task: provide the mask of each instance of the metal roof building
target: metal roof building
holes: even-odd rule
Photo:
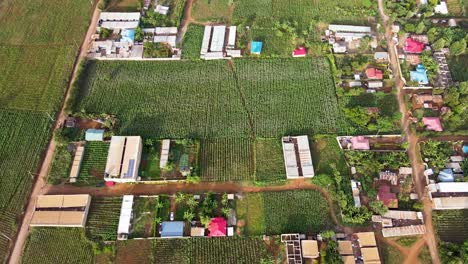
[[[91,196],[86,194],[81,195],[41,195],[37,198],[34,212],[30,224],[31,226],[54,227],[85,227],[86,220],[91,200]]]
[[[140,136],[113,136],[110,145],[106,164],[104,180],[118,182],[133,182],[137,180],[138,174],[138,169],[140,164],[143,144]]]
[[[117,238],[120,240],[126,240],[130,231],[131,222],[133,209],[133,204],[134,196],[132,195],[124,195],[123,197],[120,214],[118,228],[117,234]]]
[[[76,150],[69,177],[70,177],[70,182],[76,182],[76,178],[78,177],[81,166],[81,163],[84,156],[84,146],[79,146]]]
[[[344,25],[342,25],[330,24],[328,28],[330,31],[339,32],[348,32],[367,33],[371,33],[371,27],[365,26]]]
[[[298,136],[294,137],[289,136],[287,137],[282,137],[283,153],[286,170],[287,178],[292,179],[302,177],[314,177],[314,170],[310,150],[308,138],[307,136]]]
[[[208,52],[208,51],[210,44],[210,40],[212,28],[212,26],[205,26],[203,38],[202,42],[201,53],[203,55]]]
[[[158,35],[176,35],[178,32],[177,27],[156,27],[155,30],[155,34]]]
[[[210,46],[210,50],[213,52],[222,52],[224,48],[226,26],[214,26],[213,28],[213,32]]]
[[[162,238],[164,238],[183,237],[184,226],[184,222],[182,221],[164,221],[166,222],[162,222],[161,227],[160,233]]]
[[[429,196],[433,203],[433,208],[436,210],[459,209],[468,209],[468,182],[442,182],[435,184],[429,184],[427,188],[428,188],[429,192]]]
[[[236,33],[237,27],[235,26],[231,26],[230,25],[229,30],[228,45],[227,43],[228,48],[235,48],[236,40]]]
[[[134,28],[138,27],[141,15],[139,12],[101,12],[99,20],[99,26],[104,28],[113,29],[119,29]]]

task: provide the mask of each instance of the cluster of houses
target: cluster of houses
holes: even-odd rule
[[[371,38],[370,45],[373,49],[377,48],[377,40],[375,35],[370,27],[366,26],[342,25],[330,24],[325,32],[325,37],[324,35],[323,40],[327,41],[332,47],[334,53],[344,53],[356,51],[360,47],[362,39],[366,37]]]
[[[237,26],[215,25],[213,26],[209,25],[205,26],[201,49],[200,54],[200,58],[206,60],[210,60],[241,57],[241,50],[235,48],[236,44]],[[228,36],[226,40],[226,35]]]
[[[88,51],[88,58],[93,59],[143,59],[144,55],[144,47],[143,42],[162,43],[170,47],[173,59],[180,59],[181,51],[177,47],[176,43],[178,31],[177,27],[166,27],[142,28],[141,30],[144,35],[143,41],[139,41],[135,40],[137,28],[139,28],[140,22],[142,16],[140,12],[101,12],[96,30],[97,33],[92,36],[92,43]],[[167,16],[168,7],[157,5],[156,12]]]
[[[341,233],[334,235],[331,239],[337,243],[338,247],[338,252],[342,259],[343,263],[347,264],[362,263],[381,263],[379,251],[376,241],[374,232],[360,232],[349,235]],[[308,263],[320,257],[320,248],[323,248],[327,242],[323,240],[320,235],[313,237],[307,237],[303,234],[293,233],[295,234],[281,234],[281,242],[285,245],[286,255],[286,263],[291,264],[297,264]]]

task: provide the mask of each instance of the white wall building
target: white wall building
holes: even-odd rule
[[[462,209],[468,209],[468,182],[441,182],[434,184],[429,184],[427,187],[429,192],[429,196],[433,203],[433,208],[436,210]]]
[[[127,239],[130,232],[131,221],[133,212],[133,204],[134,196],[132,195],[124,195],[123,198],[122,202],[120,215],[119,220],[117,235],[118,240],[125,240]]]
[[[289,136],[282,138],[282,142],[284,159],[286,169],[287,179],[294,179],[302,177],[310,178],[314,176],[314,170],[311,155],[308,138],[307,136]]]

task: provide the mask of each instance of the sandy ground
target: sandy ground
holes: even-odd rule
[[[21,257],[25,243],[29,234],[29,225],[34,208],[34,202],[37,196],[43,193],[44,188],[47,184],[47,177],[50,166],[52,162],[56,146],[52,139],[48,144],[45,157],[40,168],[40,170],[33,187],[28,203],[23,216],[19,231],[15,240],[14,246],[9,259],[9,264],[15,264],[20,263]],[[77,74],[77,67],[86,56],[91,37],[94,33],[99,18],[100,12],[96,5],[86,36],[84,39],[80,48],[78,57],[74,65],[66,95],[62,105],[62,109],[57,118],[53,129],[59,129],[64,122],[66,117],[64,110],[65,101],[66,103],[69,99],[71,86],[75,79]]]

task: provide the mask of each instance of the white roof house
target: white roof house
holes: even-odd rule
[[[208,52],[209,47],[210,43],[211,32],[212,30],[212,26],[205,26],[203,38],[202,42],[201,53],[203,55]]]
[[[344,25],[340,25],[330,24],[328,28],[330,31],[339,32],[347,32],[366,33],[371,33],[371,27],[366,26],[362,26]]]
[[[447,5],[445,1],[441,1],[438,5],[435,6],[434,11],[436,13],[444,14],[448,14],[448,9]]]
[[[118,240],[126,240],[130,231],[131,220],[132,216],[132,212],[134,196],[132,195],[124,195],[123,198],[121,208],[119,221],[117,234],[118,236]]]
[[[155,9],[155,12],[160,14],[162,15],[166,15],[168,14],[169,8],[168,6],[157,5]]]
[[[175,48],[176,46],[176,36],[174,35],[166,36],[168,35],[155,35],[153,41],[155,43],[165,43],[169,44],[172,48]]]
[[[284,160],[286,169],[287,178],[292,179],[302,177],[314,177],[314,170],[310,150],[308,138],[307,136],[299,136],[293,137],[289,136],[287,137],[283,137],[282,141],[283,149]]]
[[[100,14],[99,23],[100,27],[111,29],[127,29],[134,28],[138,27],[141,15],[139,12],[103,12]]]
[[[442,182],[435,184],[429,184],[427,188],[428,188],[429,192],[429,196],[433,203],[433,208],[436,210],[459,209],[468,209],[468,182]]]
[[[166,139],[162,140],[161,154],[160,161],[160,166],[161,170],[163,167],[164,169],[167,164],[169,155],[170,147],[170,141],[169,139]]]
[[[235,48],[236,40],[236,35],[237,27],[235,26],[231,26],[230,25],[229,30],[228,45],[227,43],[228,48],[232,49]]]
[[[143,144],[140,136],[113,136],[110,145],[106,164],[104,180],[118,182],[136,182],[138,175],[138,169],[140,164]]]
[[[221,52],[223,51],[225,38],[226,26],[214,26],[213,29],[212,39],[211,41],[210,50],[213,52]]]
[[[177,27],[156,27],[155,30],[155,34],[158,35],[176,35],[178,32]]]

